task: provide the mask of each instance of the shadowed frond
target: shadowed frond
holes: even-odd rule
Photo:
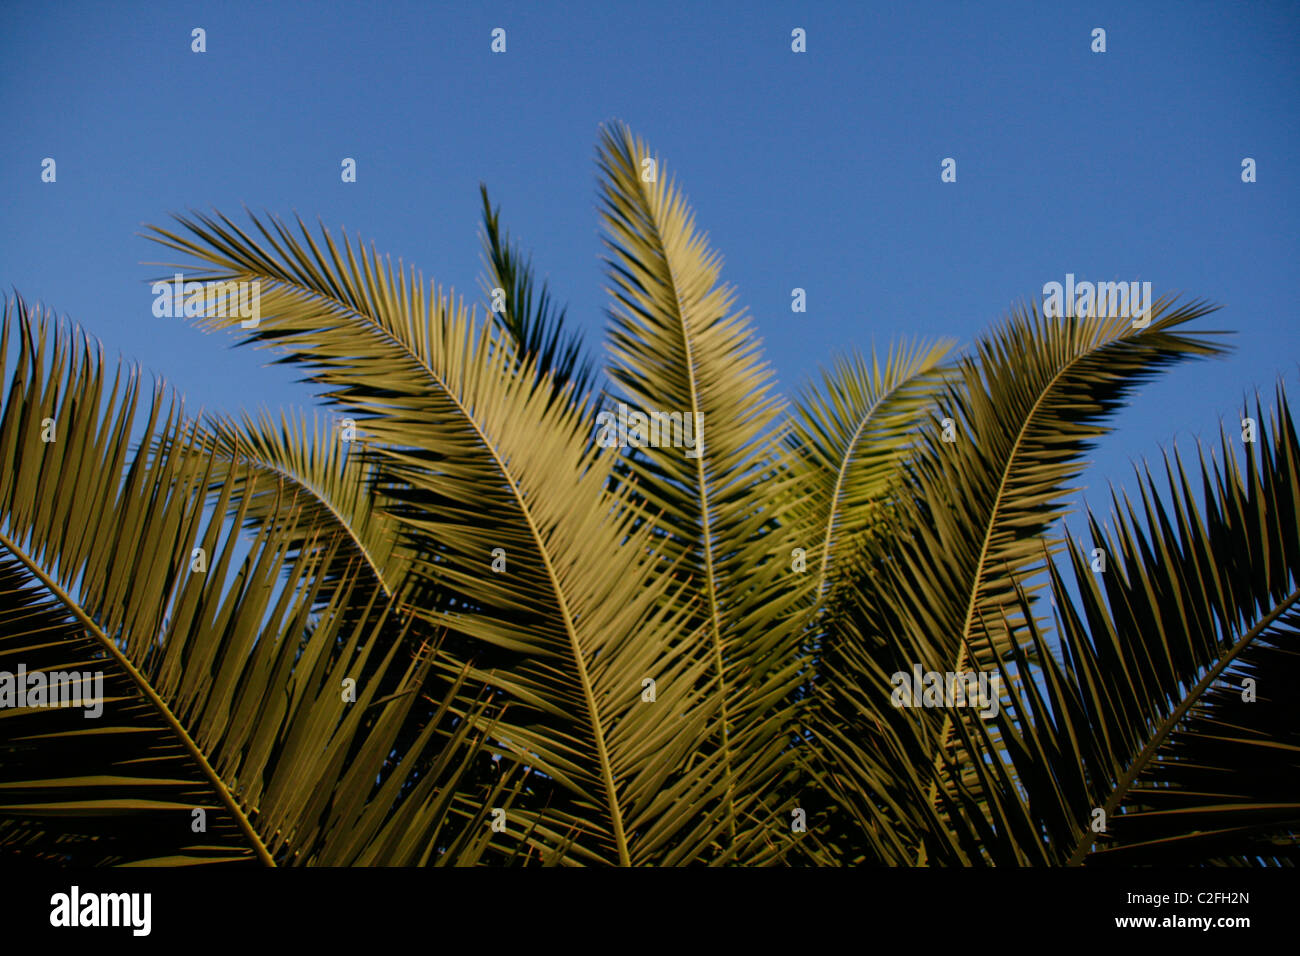
[[[392,609],[375,591],[354,593],[355,575],[343,581],[330,601],[320,601],[318,567],[333,556],[287,558],[284,539],[267,534],[245,543],[223,521],[233,504],[229,487],[205,518],[213,459],[160,387],[147,407],[141,454],[128,451],[140,404],[138,375],[119,369],[110,385],[99,350],[83,337],[54,330],[20,301],[6,307],[0,341],[0,368],[15,363],[0,419],[0,444],[13,466],[0,475],[0,691],[7,698],[0,714],[0,815],[5,852],[36,861],[88,864],[340,863],[359,833],[379,839],[400,826],[402,836],[372,862],[410,862],[430,854],[438,816],[428,804],[412,803],[400,784],[415,766],[438,768],[424,790],[450,796],[483,744],[467,727],[449,739],[433,720],[409,744],[398,747],[430,659],[402,652],[401,640],[381,640]],[[475,843],[456,850],[466,862],[477,858],[485,847]]]
[[[512,336],[522,359],[535,361],[534,373],[538,382],[547,382],[559,392],[572,382],[571,396],[587,396],[596,380],[597,368],[585,354],[581,333],[565,329],[566,312],[555,304],[544,281],[534,301],[535,280],[530,258],[526,261],[499,224],[499,209],[492,208],[485,184],[480,184],[483,212],[482,242],[487,272],[481,283],[495,321]],[[496,290],[502,290],[502,309],[496,310],[492,304]]]

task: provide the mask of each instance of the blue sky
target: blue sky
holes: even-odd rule
[[[1018,300],[1041,297],[1043,283],[1065,279],[1151,280],[1156,295],[1175,290],[1225,306],[1199,326],[1234,330],[1232,358],[1180,367],[1142,390],[1094,457],[1088,500],[1104,505],[1107,481],[1131,483],[1129,461],[1235,421],[1243,394],[1286,377],[1297,395],[1296,281],[1300,278],[1300,220],[1294,164],[1300,156],[1300,7],[1274,3],[554,3],[324,3],[24,4],[1,13],[0,283],[69,316],[118,353],[181,387],[191,407],[226,411],[311,401],[291,369],[262,367],[268,356],[153,313],[148,283],[171,254],[138,234],[191,207],[242,216],[241,206],[345,228],[479,302],[479,181],[485,181],[513,237],[522,241],[596,354],[603,354],[604,294],[593,156],[600,122],[620,118],[647,140],[686,192],[760,334],[787,395],[839,350],[913,336],[973,339]],[[791,288],[807,289],[808,313],[790,312]],[[340,182],[341,158],[357,159],[358,182]],[[492,28],[507,29],[507,53],[489,52]],[[957,159],[957,183],[940,183],[942,158]],[[807,30],[807,54],[790,52],[792,28]],[[57,183],[41,183],[42,158],[57,159]],[[192,28],[207,30],[207,53],[190,52]],[[1107,52],[1090,52],[1092,28],[1106,29]],[[1256,159],[1258,182],[1241,182],[1242,158]]]

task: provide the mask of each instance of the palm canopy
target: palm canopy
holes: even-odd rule
[[[1283,394],[1240,468],[1225,437],[1222,465],[1201,462],[1199,484],[1175,460],[1163,499],[1149,476],[1112,533],[1086,518],[1110,565],[1095,576],[1075,541],[1050,537],[1087,451],[1130,390],[1172,364],[1221,352],[1211,333],[1187,328],[1210,309],[1162,299],[1145,329],[1108,319],[1049,320],[1024,307],[962,354],[948,342],[901,342],[881,353],[842,357],[788,404],[675,178],[639,138],[619,124],[603,130],[597,153],[610,301],[604,376],[482,191],[485,313],[360,243],[254,215],[250,231],[221,214],[179,217],[179,230],[152,229],[194,281],[259,284],[260,321],[242,339],[302,368],[348,431],[296,414],[191,419],[157,392],[136,452],[129,447],[140,386],[133,371],[108,386],[102,359],[19,304],[6,310],[3,348],[18,342],[0,436],[16,467],[0,486],[4,634],[0,662],[52,670],[95,661],[109,672],[103,729],[111,744],[87,754],[77,715],[58,710],[8,712],[0,793],[0,846],[15,852],[100,862],[703,864],[762,863],[1070,863],[1153,859],[1282,860],[1295,842],[1294,727],[1270,696],[1244,703],[1228,685],[1291,666],[1297,535],[1295,435]],[[1003,705],[987,720],[957,706],[893,707],[890,675],[912,666],[998,675]],[[677,414],[694,425],[694,443],[596,441],[596,416],[615,407],[647,418]],[[213,827],[137,841],[142,818],[210,806]],[[208,330],[235,331],[243,318],[207,312],[196,320]],[[59,441],[38,441],[49,418]]]

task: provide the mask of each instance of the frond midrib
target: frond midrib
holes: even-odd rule
[[[734,840],[736,832],[734,797],[733,761],[730,743],[730,721],[718,597],[718,582],[713,553],[710,508],[711,496],[704,472],[704,453],[696,457],[697,486],[699,490],[705,569],[713,650],[712,656],[718,682],[722,741],[730,837]],[[649,219],[654,228],[654,238],[668,273],[669,284],[672,291],[674,309],[685,353],[691,409],[697,423],[703,422],[695,371],[694,349],[679,291],[679,286],[664,238],[664,231],[657,215],[657,208],[642,185],[638,185],[638,190],[650,214]],[[702,449],[707,449],[704,427],[697,426],[696,443]]]
[[[840,498],[855,449],[864,431],[875,415],[887,400],[908,384],[912,380],[904,378],[879,395],[861,418],[848,444],[837,473],[835,484],[832,493],[823,546],[823,555],[817,590],[819,595],[824,594],[829,571],[831,551],[834,534],[834,526],[840,503]]]

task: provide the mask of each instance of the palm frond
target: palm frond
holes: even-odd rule
[[[707,663],[720,712],[712,750],[721,756],[729,784],[725,811],[731,842],[737,841],[737,821],[750,816],[756,795],[763,793],[790,753],[782,735],[802,666],[796,653],[801,634],[792,612],[797,594],[790,581],[789,551],[774,532],[797,505],[792,490],[798,484],[781,443],[784,406],[749,319],[734,307],[734,291],[719,282],[722,261],[695,227],[693,213],[661,161],[623,125],[603,129],[598,154],[610,295],[610,377],[619,389],[620,411],[604,410],[610,435],[617,414],[630,424],[632,452],[624,458],[631,483],[655,513],[656,547],[673,561],[681,561],[701,599],[699,656]],[[771,833],[771,822],[763,818],[762,834]]]
[[[887,506],[901,464],[905,461],[923,412],[934,406],[940,386],[941,363],[952,346],[949,342],[901,344],[885,353],[883,369],[874,350],[869,361],[857,352],[836,361],[831,369],[823,372],[820,388],[807,386],[792,415],[792,427],[788,440],[809,486],[802,493],[808,514],[800,523],[808,526],[808,555],[815,565],[814,594],[823,595],[831,583],[833,569],[841,569],[860,544],[859,537],[876,529],[882,517],[877,510]]]
[[[218,460],[213,489],[234,483],[234,498],[242,504],[244,483],[256,481],[259,489],[246,506],[245,519],[252,529],[284,519],[272,506],[283,499],[281,485],[294,489],[301,527],[316,529],[335,527],[347,546],[340,551],[340,562],[350,562],[357,557],[387,595],[396,595],[405,579],[410,559],[401,552],[399,528],[383,507],[377,484],[379,472],[360,445],[347,437],[345,420],[332,422],[318,415],[309,421],[306,415],[282,412],[278,423],[265,411],[255,419],[246,413],[239,417],[210,417],[205,425],[213,437],[213,451]],[[296,555],[303,543],[298,539],[289,552]]]
[[[0,479],[0,668],[12,693],[23,670],[29,684],[74,689],[82,707],[52,706],[32,695],[1,711],[0,809],[6,850],[40,861],[103,864],[238,862],[293,864],[336,862],[355,832],[385,833],[399,820],[416,828],[398,861],[426,852],[433,813],[404,799],[399,782],[416,766],[441,756],[440,772],[425,787],[453,794],[483,743],[467,729],[447,742],[431,722],[413,746],[396,747],[430,663],[428,655],[399,657],[402,641],[381,639],[393,608],[376,594],[358,601],[352,575],[327,602],[318,601],[318,567],[333,556],[286,558],[284,539],[264,533],[249,547],[223,525],[231,489],[205,519],[211,462],[179,407],[156,388],[147,412],[141,455],[128,453],[140,402],[138,374],[119,369],[110,386],[100,351],[85,338],[57,330],[19,301],[5,307],[0,367],[15,362],[0,421],[0,441],[13,465]]]
[[[535,280],[531,260],[525,259],[500,224],[500,210],[492,207],[485,184],[479,184],[483,206],[483,250],[488,272],[481,284],[490,304],[496,289],[503,291],[503,309],[488,308],[494,319],[513,338],[521,360],[534,362],[534,373],[538,382],[547,382],[558,392],[570,385],[572,396],[587,396],[595,382],[598,369],[586,355],[581,334],[565,328],[566,310],[554,303],[548,285],[543,281],[534,301]]]

